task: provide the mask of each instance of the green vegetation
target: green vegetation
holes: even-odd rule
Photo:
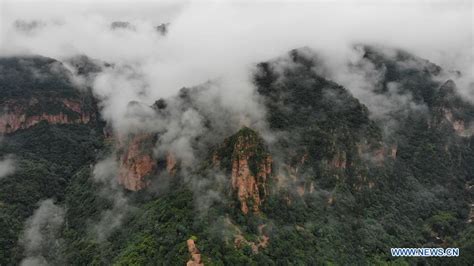
[[[270,145],[265,144],[258,133],[249,128],[243,128],[214,149],[209,147],[208,158],[199,162],[203,167],[194,172],[180,173],[168,180],[165,189],[150,188],[141,192],[114,191],[128,199],[117,208],[111,194],[104,193],[103,186],[92,179],[92,166],[111,152],[104,141],[101,124],[75,125],[52,125],[42,122],[30,128],[6,135],[0,147],[0,157],[14,153],[16,172],[0,181],[0,265],[16,265],[24,258],[23,247],[18,241],[27,218],[32,215],[39,201],[50,198],[65,209],[64,223],[57,238],[62,241],[60,261],[70,265],[183,265],[190,259],[186,239],[195,240],[205,265],[470,265],[474,260],[474,226],[467,222],[473,194],[470,186],[474,176],[474,137],[460,137],[444,117],[443,108],[453,109],[453,118],[473,121],[473,107],[456,96],[455,85],[450,83],[440,84],[435,77],[442,69],[428,62],[422,61],[423,68],[409,68],[405,61],[420,60],[402,52],[388,59],[375,50],[368,49],[365,59],[373,61],[375,66],[387,70],[377,93],[386,93],[388,82],[396,82],[412,94],[415,102],[428,106],[424,112],[410,111],[403,115],[391,114],[398,126],[389,137],[390,143],[397,146],[396,159],[385,155],[376,163],[371,152],[383,148],[386,143],[378,122],[370,119],[368,109],[341,86],[318,75],[313,71],[321,62],[295,50],[290,53],[291,67],[274,70],[274,62],[261,63],[254,81],[267,109],[267,121],[277,139]],[[260,164],[270,153],[274,161],[273,177],[269,181],[269,194],[263,202],[260,213],[242,214],[226,180],[232,168],[232,162],[241,151],[249,155],[249,166],[254,175]],[[21,73],[37,68],[36,63],[56,64],[48,59],[33,59],[26,71],[23,59],[1,59],[0,63],[12,66],[9,74],[0,79],[2,96],[13,98],[49,95],[79,97],[65,80],[52,73],[47,87],[25,77]],[[460,258],[395,258],[390,255],[390,247],[460,247]],[[119,226],[104,238],[99,238],[94,228],[112,208],[120,209]],[[224,173],[223,179],[212,178],[212,155],[217,155]],[[296,181],[285,186],[278,184],[277,176],[288,174],[290,167]],[[253,251],[263,240],[263,236],[269,236],[268,244]],[[44,105],[52,110],[58,106],[57,101]],[[153,144],[146,142],[139,149],[145,150]],[[42,112],[31,108],[31,113]],[[18,85],[6,85],[10,81]],[[303,186],[304,193],[298,193]]]
[[[4,100],[9,99],[23,99],[27,96],[46,98],[72,98],[77,97],[80,93],[74,86],[70,80],[71,74],[61,63],[53,59],[39,56],[34,56],[30,57],[8,57],[0,58],[0,94],[1,98],[0,103]]]
[[[0,265],[16,264],[22,255],[17,243],[23,224],[27,217],[31,216],[39,201],[49,198],[63,204],[67,196],[66,190],[74,174],[79,168],[93,163],[96,158],[96,152],[103,149],[102,137],[98,134],[99,130],[93,130],[87,125],[60,125],[54,126],[43,122],[30,129],[5,137],[0,148],[0,156],[8,154],[14,154],[16,172],[0,180],[0,207],[1,211],[0,222],[8,230],[0,230],[0,255]]]

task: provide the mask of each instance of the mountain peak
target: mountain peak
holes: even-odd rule
[[[272,174],[272,157],[267,151],[262,139],[257,132],[247,127],[243,127],[237,133],[225,140],[223,144],[214,152],[213,159],[214,165],[222,168],[230,174],[231,184],[234,196],[238,201],[242,212],[246,214],[250,211],[259,212],[261,205],[268,193],[268,180]]]

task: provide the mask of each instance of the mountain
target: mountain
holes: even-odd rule
[[[0,59],[0,64],[2,75],[0,78],[1,94],[0,108],[5,111],[0,115],[0,133],[13,133],[20,129],[26,129],[42,121],[46,121],[51,124],[86,124],[97,119],[98,111],[91,92],[86,90],[82,91],[77,90],[70,78],[73,75],[64,67],[62,63],[53,59],[41,57],[17,57],[13,58],[4,58]]]
[[[0,265],[6,265],[30,262],[46,262],[50,264],[186,265],[365,264],[443,264],[464,265],[474,261],[474,232],[472,221],[474,162],[474,105],[461,97],[455,83],[440,66],[401,50],[362,45],[356,47],[361,54],[360,60],[349,66],[355,73],[378,76],[370,94],[387,102],[403,100],[406,105],[393,105],[380,116],[375,116],[372,107],[332,80],[330,73],[321,72],[326,63],[316,52],[306,48],[292,50],[283,56],[257,64],[253,79],[258,99],[264,108],[265,129],[258,125],[239,124],[229,111],[211,98],[208,84],[181,89],[176,96],[157,100],[152,106],[132,101],[128,106],[131,114],[149,114],[168,126],[133,128],[124,133],[113,129],[101,118],[99,101],[85,84],[74,82],[74,74],[90,78],[104,68],[114,66],[83,57],[72,58],[63,62],[41,56],[0,58],[1,127],[4,138],[0,146],[0,158],[14,156],[16,172],[0,179],[0,226],[9,229],[0,231]],[[460,247],[461,257],[448,260],[441,258],[397,258],[390,255],[390,247]],[[181,122],[185,132],[178,139],[170,126]],[[183,158],[182,152],[192,150],[193,158]],[[142,119],[149,125],[155,122],[148,116]],[[45,239],[53,239],[52,244],[41,246]]]
[[[80,91],[68,78],[70,74],[63,64],[53,59],[42,57],[15,57],[0,59],[0,110],[0,131],[4,137],[0,147],[0,157],[13,156],[15,163],[15,172],[7,177],[0,179],[1,185],[0,199],[1,213],[0,223],[5,230],[1,230],[0,265],[17,264],[22,256],[21,246],[19,242],[24,223],[37,207],[39,201],[49,198],[64,202],[67,188],[72,177],[79,168],[94,163],[96,153],[103,149],[104,145],[98,109],[90,91]]]

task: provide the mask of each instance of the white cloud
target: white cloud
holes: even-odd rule
[[[15,170],[14,161],[12,157],[10,156],[2,160],[0,160],[0,179],[12,174]]]
[[[98,76],[94,83],[94,92],[102,99],[103,115],[118,131],[161,129],[172,125],[165,120],[154,117],[148,106],[159,98],[173,96],[184,86],[192,86],[212,80],[215,88],[208,96],[251,125],[261,120],[263,111],[254,95],[254,88],[250,81],[252,67],[257,63],[283,54],[290,49],[306,46],[316,49],[328,62],[331,69],[338,70],[350,60],[359,55],[351,48],[353,43],[378,43],[388,46],[399,47],[447,67],[461,70],[465,73],[458,82],[462,93],[468,97],[474,97],[472,70],[473,33],[472,22],[473,13],[471,1],[336,1],[143,1],[138,3],[127,1],[39,1],[31,2],[4,0],[0,52],[4,54],[27,53],[39,54],[56,58],[64,58],[80,53],[98,59],[116,63],[116,67],[108,70]],[[346,76],[342,73],[335,79],[350,89],[365,103],[371,103],[371,95],[362,93],[361,87],[370,84],[353,76]],[[18,32],[12,25],[17,19],[42,21],[46,25],[30,33]],[[110,25],[112,21],[127,21],[133,24],[136,30],[111,30]],[[165,37],[159,34],[152,28],[164,22],[171,22],[169,32]],[[189,139],[180,140],[181,134],[167,138],[176,142],[180,150],[185,150]],[[186,132],[186,128],[178,127],[173,132],[179,133]],[[130,101],[137,101],[143,104],[130,106]],[[390,106],[398,102],[385,102]],[[216,103],[207,101],[211,107]]]
[[[180,87],[198,84],[217,77],[246,77],[248,69],[253,63],[280,55],[290,49],[303,46],[315,47],[337,59],[348,54],[348,45],[354,42],[376,42],[408,49],[437,62],[446,62],[457,68],[468,66],[467,60],[452,60],[461,59],[472,50],[472,5],[470,1],[366,1],[362,4],[351,1],[199,1],[179,1],[173,4],[169,1],[155,3],[148,1],[131,5],[126,2],[94,1],[82,1],[78,3],[67,1],[38,1],[32,4],[27,2],[5,1],[3,6],[4,42],[1,47],[3,52],[24,51],[55,57],[67,56],[73,53],[83,53],[99,59],[126,62],[139,62],[154,97],[173,94]],[[25,35],[12,30],[12,22],[18,19],[37,19],[48,22],[48,26],[32,35]],[[138,27],[136,32],[110,31],[109,26],[113,20],[129,21]],[[169,35],[164,38],[153,32],[153,26],[167,21],[171,22]]]
[[[55,262],[60,264],[59,250],[61,246],[61,242],[58,238],[61,226],[63,224],[65,212],[63,208],[54,204],[53,200],[47,199],[39,203],[39,207],[26,222],[24,231],[21,236],[20,241],[24,248],[25,258],[21,261],[21,265],[48,265],[54,260]]]

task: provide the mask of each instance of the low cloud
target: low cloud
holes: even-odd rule
[[[1,44],[1,54],[34,53],[61,59],[80,54],[115,63],[120,66],[103,74],[98,80],[94,87],[112,109],[106,116],[116,121],[123,117],[129,101],[138,101],[150,105],[157,99],[175,95],[180,88],[192,86],[216,79],[221,81],[220,93],[228,108],[242,111],[246,103],[254,101],[252,95],[253,87],[249,81],[252,65],[280,55],[291,49],[306,46],[313,48],[331,60],[335,66],[345,63],[353,54],[352,47],[353,43],[378,43],[407,50],[450,69],[460,70],[463,74],[459,79],[460,92],[472,99],[472,6],[470,1],[376,1],[318,1],[314,2],[302,1],[231,1],[227,2],[185,1],[154,3],[150,1],[135,3],[131,7],[125,3],[84,1],[78,4],[68,1],[46,0],[34,3],[19,1],[5,1],[2,22],[2,39],[9,41]],[[25,21],[41,21],[45,23],[35,34],[20,33],[14,26],[18,19]],[[115,21],[127,22],[134,27],[133,31],[111,31],[111,24]],[[164,36],[156,33],[156,26],[170,22],[168,34]]]
[[[414,101],[411,91],[403,90],[403,84],[395,82],[390,82],[384,85],[385,75],[385,69],[377,69],[373,63],[362,56],[364,52],[361,47],[355,47],[348,56],[348,60],[339,64],[334,64],[328,57],[324,60],[326,76],[349,89],[354,96],[367,106],[370,112],[370,118],[380,122],[385,135],[389,135],[399,126],[396,117],[403,118],[414,112],[419,113],[425,113],[429,110],[425,103]],[[409,60],[401,63],[400,67],[405,67],[414,69],[422,67],[423,62]],[[391,48],[381,48],[380,52],[389,57],[396,52]],[[384,93],[378,93],[378,91],[384,90]]]
[[[8,176],[9,175],[13,174],[15,170],[15,165],[14,161],[13,156],[7,156],[7,157],[0,160],[0,179],[1,179]]]
[[[39,203],[39,207],[25,223],[25,228],[21,236],[20,241],[24,249],[24,253],[25,257],[20,264],[25,266],[34,265],[49,265],[53,263],[61,263],[60,249],[62,240],[59,237],[60,230],[63,224],[65,212],[63,208],[55,204],[52,199],[47,199]]]
[[[218,143],[244,125],[256,128],[269,140],[273,137],[264,124],[265,111],[251,81],[255,64],[280,56],[290,50],[306,46],[316,51],[327,64],[326,68],[314,70],[343,85],[371,109],[372,118],[384,119],[389,113],[414,109],[423,111],[424,105],[413,105],[410,94],[398,95],[397,84],[391,84],[387,95],[376,96],[372,91],[379,83],[381,74],[366,62],[359,71],[349,68],[348,63],[361,61],[361,53],[353,49],[354,43],[375,43],[401,48],[439,64],[447,69],[460,70],[462,74],[456,80],[460,91],[466,98],[474,101],[472,67],[472,4],[469,0],[451,1],[315,1],[165,1],[160,3],[127,1],[70,1],[48,0],[33,2],[5,0],[0,21],[0,55],[39,54],[65,61],[80,54],[112,64],[88,81],[100,103],[102,117],[111,125],[118,136],[141,132],[159,133],[160,137],[155,146],[155,156],[160,157],[171,151],[181,162],[185,169],[202,156],[203,147]],[[106,239],[111,232],[120,225],[131,207],[124,193],[117,183],[117,162],[111,157],[96,164],[93,174],[96,181],[103,184],[102,195],[112,201],[112,208],[104,212],[99,223],[92,229],[99,239]],[[204,206],[209,206],[220,198],[207,181],[192,180],[192,186],[207,193],[196,201]],[[183,88],[201,87],[200,93],[192,92],[190,97],[182,97]],[[158,33],[155,26],[170,22],[167,35]],[[129,23],[129,30],[110,28],[116,21]],[[164,99],[167,107],[158,111],[152,107],[157,99]],[[221,179],[216,173],[212,178]],[[397,125],[386,124],[391,128]]]
[[[92,224],[91,232],[99,241],[103,241],[115,230],[120,227],[126,215],[133,209],[124,193],[123,188],[118,184],[117,180],[118,166],[116,160],[112,158],[107,158],[95,164],[93,171],[93,179],[97,182],[101,184],[100,196],[110,200],[112,204],[111,208],[106,210],[101,213],[100,220],[97,222]]]

